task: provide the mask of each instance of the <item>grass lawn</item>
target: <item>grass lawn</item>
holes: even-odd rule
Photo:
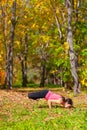
[[[0,130],[86,130],[87,128],[87,96],[85,93],[81,93],[79,96],[75,97],[74,97],[72,93],[67,93],[61,90],[61,92],[59,92],[67,97],[71,97],[73,99],[75,108],[68,109],[62,108],[56,105],[53,105],[52,109],[50,110],[47,105],[47,103],[44,99],[36,101],[35,101],[28,99],[27,94],[27,92],[20,92],[12,91],[0,90]],[[57,94],[58,92],[55,88],[56,92]]]

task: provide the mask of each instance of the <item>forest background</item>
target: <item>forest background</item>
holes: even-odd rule
[[[11,89],[16,86],[19,87],[26,87],[33,86],[32,84],[39,85],[41,87],[48,86],[53,84],[58,86],[62,86],[66,89],[73,89],[75,93],[80,92],[80,88],[87,87],[87,0],[47,0],[49,1],[43,0],[44,1],[38,0],[1,0],[0,3],[0,82],[1,88],[7,88]]]
[[[87,91],[82,91],[83,89],[87,90],[87,0],[0,0],[0,130],[26,130],[43,130],[58,130],[87,130]],[[29,92],[34,91],[42,90],[43,89],[49,89],[57,93],[62,95],[66,98],[71,98],[73,101],[73,108],[69,109],[64,108],[56,104],[52,104],[52,110],[49,109],[47,103],[44,99],[32,101],[27,96]],[[72,91],[63,91],[68,89]],[[77,95],[81,91],[81,93]]]

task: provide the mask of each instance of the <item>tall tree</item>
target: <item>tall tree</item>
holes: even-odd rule
[[[14,34],[16,22],[16,0],[13,1],[12,9],[10,10],[12,10],[11,23],[10,37],[10,42],[8,48],[8,57],[7,55],[8,61],[8,71],[7,84],[10,90],[11,88],[12,90],[13,80],[13,54],[14,40]]]
[[[21,65],[21,72],[22,72],[22,86],[26,87],[27,86],[28,80],[27,79],[28,36],[27,33],[25,34],[25,39],[23,40],[22,39],[20,40],[21,45],[23,44],[24,46],[23,46],[23,50],[21,50],[21,52],[18,54],[18,58],[19,58]],[[23,43],[23,42],[25,42]],[[24,50],[24,51],[23,51]]]
[[[67,37],[67,41],[69,45],[69,53],[70,59],[71,71],[74,82],[74,92],[75,94],[79,92],[80,92],[79,87],[79,81],[77,72],[76,63],[76,57],[73,45],[73,40],[72,27],[72,5],[70,0],[66,0],[66,5],[68,12],[68,26]]]
[[[7,41],[7,25],[8,27],[7,20],[7,6],[5,4],[5,7],[1,6],[2,14],[2,20],[3,26],[2,24],[3,32],[3,40],[4,38],[3,42],[4,40],[4,45],[6,54],[5,61],[5,67],[6,65],[5,70],[5,80],[3,86],[3,88],[6,88],[7,80],[8,75],[7,66],[8,65],[7,62],[8,57],[7,59],[8,54],[8,50]],[[7,5],[7,0],[6,3]]]
[[[55,2],[51,0],[50,0],[52,8],[54,15],[57,27],[59,33],[59,37],[61,41],[59,42],[63,43],[63,34],[61,28],[60,22],[56,12],[56,2]]]

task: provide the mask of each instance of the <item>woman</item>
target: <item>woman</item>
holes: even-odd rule
[[[72,99],[69,98],[65,99],[66,98],[58,94],[56,94],[48,90],[42,90],[37,92],[31,93],[29,93],[28,96],[30,99],[36,100],[41,98],[45,98],[48,102],[48,105],[51,110],[52,106],[52,103],[56,103],[62,105],[66,108],[68,108],[72,107],[73,104]]]

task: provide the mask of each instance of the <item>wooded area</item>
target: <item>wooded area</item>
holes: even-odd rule
[[[36,83],[40,84],[40,87],[44,87],[47,84],[57,84],[66,88],[73,89],[75,94],[76,93],[80,92],[80,87],[87,87],[87,0],[42,0],[44,1],[38,0],[1,0],[0,3],[0,82],[1,88],[7,88],[11,89],[16,84],[21,84],[25,88],[29,82]]]

